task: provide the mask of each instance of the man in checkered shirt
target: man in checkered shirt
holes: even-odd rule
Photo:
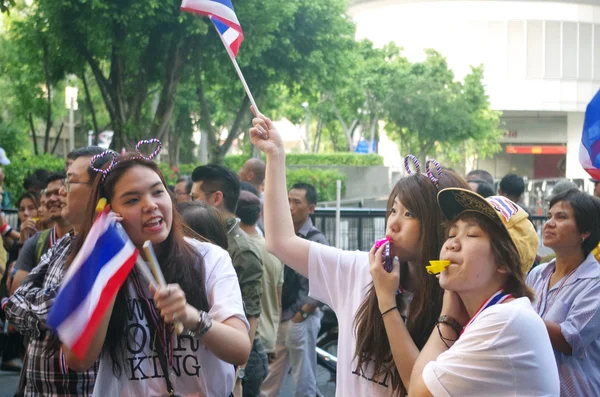
[[[24,396],[35,396],[39,395],[60,397],[83,396],[91,396],[94,388],[97,369],[97,363],[86,372],[75,372],[66,367],[65,360],[58,339],[48,331],[45,324],[46,318],[57,294],[65,273],[64,264],[70,254],[80,227],[85,218],[89,198],[96,173],[89,167],[90,157],[102,153],[103,149],[91,146],[75,150],[72,154],[75,159],[69,169],[60,193],[65,200],[61,215],[73,226],[73,231],[63,237],[45,254],[41,258],[39,263],[22,282],[20,286],[15,292],[3,305],[8,321],[22,333],[28,335],[30,339],[19,387]],[[99,168],[112,158],[108,157],[98,160],[94,165]]]

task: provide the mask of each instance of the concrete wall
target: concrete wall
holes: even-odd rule
[[[391,191],[390,180],[390,172],[388,167],[382,166],[301,166],[291,165],[287,168],[296,169],[306,168],[325,169],[335,169],[346,175],[346,190],[343,199],[368,198],[387,197]]]

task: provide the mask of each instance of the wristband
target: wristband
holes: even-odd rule
[[[7,223],[3,225],[1,229],[0,227],[0,232],[2,235],[6,235],[10,230],[11,229],[9,224]]]
[[[453,317],[447,315],[443,315],[438,318],[438,319],[436,323],[439,324],[445,324],[449,326],[456,332],[458,338],[462,332],[463,328]]]
[[[396,306],[393,307],[381,313],[382,318],[383,317],[388,313],[393,311],[394,310],[398,309],[398,307]]]

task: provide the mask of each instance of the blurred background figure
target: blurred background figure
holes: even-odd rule
[[[177,203],[187,202],[191,201],[191,189],[194,182],[187,176],[183,176],[178,179],[175,186],[173,190],[176,198]]]
[[[265,172],[266,166],[265,162],[257,158],[251,158],[245,162],[239,172],[239,177],[241,182],[245,182],[249,183],[255,187],[258,192],[258,196],[262,201],[264,178],[265,180]]]
[[[187,201],[182,203],[178,204],[178,209],[182,216],[184,221],[190,228],[203,237],[215,244],[226,250],[228,249],[228,243],[226,226],[224,218],[217,209],[199,201]]]

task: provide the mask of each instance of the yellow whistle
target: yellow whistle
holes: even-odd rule
[[[596,260],[600,260],[600,243],[599,245],[595,247],[592,251],[593,254],[596,259]]]
[[[107,204],[107,202],[106,198],[100,198],[98,202],[95,210],[97,214],[101,213],[104,209]]]
[[[448,260],[431,260],[433,261],[428,261],[430,262],[430,266],[426,266],[426,269],[429,274],[437,274],[443,271],[446,267],[450,265],[452,263]]]
[[[39,218],[37,217],[35,217],[31,219],[35,222],[39,221]]]

